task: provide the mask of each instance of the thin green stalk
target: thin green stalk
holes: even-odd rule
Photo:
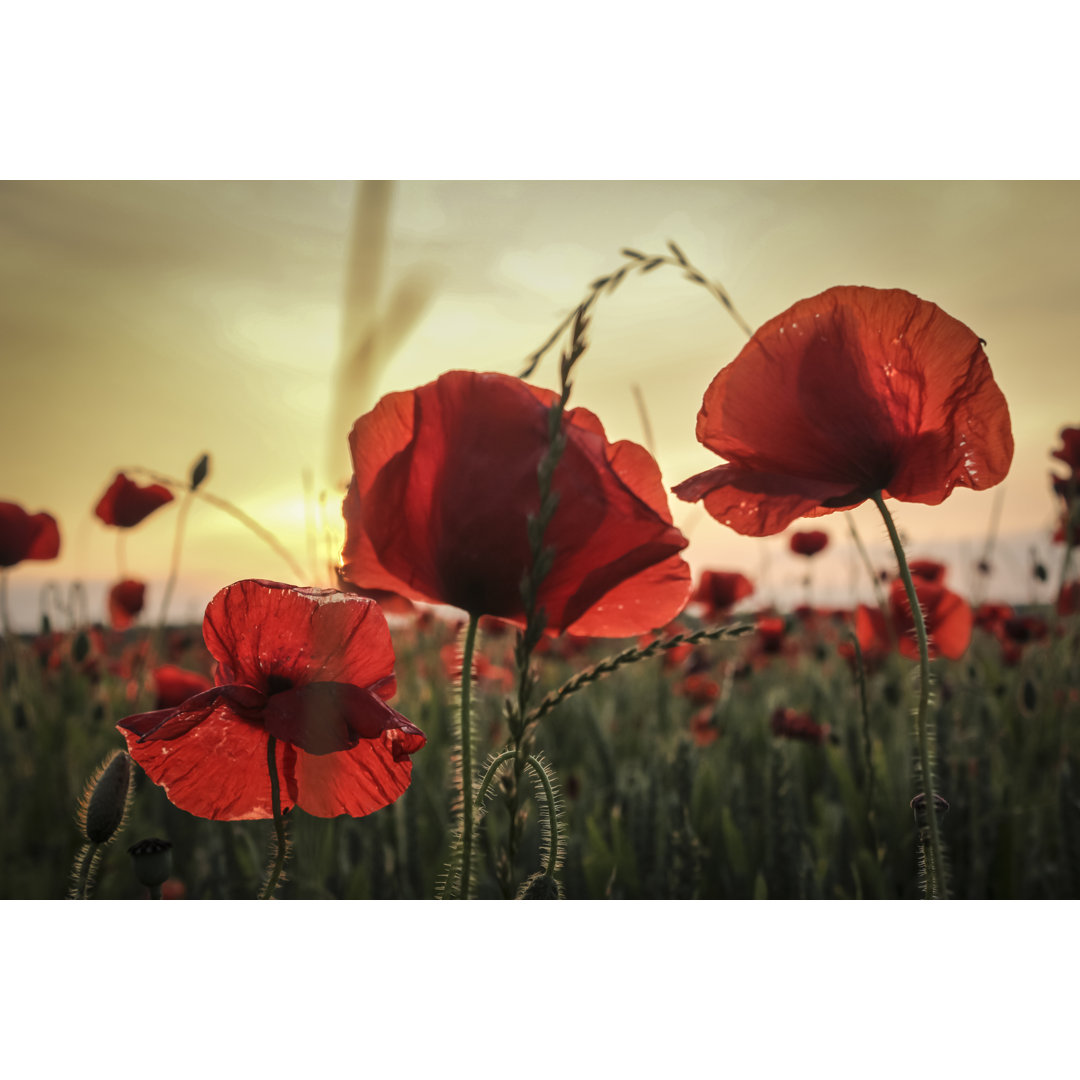
[[[166,625],[168,608],[178,579],[184,529],[187,515],[191,505],[191,498],[194,493],[190,488],[184,494],[178,513],[169,577],[166,586],[162,602],[158,626],[159,633],[164,631]]]
[[[276,840],[276,857],[268,879],[258,899],[271,899],[286,861],[287,846],[284,822],[281,810],[280,789],[276,758],[276,738],[271,735],[268,739],[267,757],[271,788],[271,794]]]
[[[126,538],[127,530],[124,528],[116,528],[116,556],[118,580],[125,580],[127,576],[126,551]]]
[[[876,862],[880,861],[878,841],[874,815],[875,773],[873,764],[872,741],[864,662],[862,651],[856,634],[850,631],[848,636],[853,646],[856,665],[856,678],[860,696],[860,705],[862,724],[863,748],[867,778],[866,798],[867,802],[867,824]]]
[[[461,895],[463,899],[470,899],[472,846],[474,831],[474,784],[472,758],[472,737],[471,692],[473,657],[479,616],[470,615],[464,644],[461,674],[460,709],[461,749],[461,780],[463,816],[462,829]]]
[[[926,899],[945,899],[943,876],[944,865],[936,805],[931,761],[932,721],[928,713],[930,682],[928,640],[925,622],[903,547],[892,517],[879,490],[872,497],[885,523],[897,559],[900,577],[904,584],[918,640],[920,685],[916,720],[920,767],[931,843],[930,850],[931,858],[926,859]]]
[[[1074,524],[1074,504],[1080,496],[1077,491],[1077,483],[1075,477],[1071,476],[1067,485],[1065,493],[1064,531],[1063,542],[1064,551],[1059,579],[1058,598],[1062,598],[1068,579],[1069,567],[1076,540]]]
[[[12,632],[8,601],[8,590],[9,572],[7,568],[3,568],[0,572],[0,623],[2,627],[4,639],[12,640]]]
[[[868,553],[856,528],[853,516],[848,512],[845,516],[851,535],[868,574],[877,604],[886,620],[887,631],[891,640],[895,637],[886,600],[881,588],[881,583],[871,561]],[[891,643],[895,645],[895,639]]]
[[[226,500],[198,488],[194,493],[197,497],[225,512],[241,523],[271,547],[289,566],[297,582],[304,581],[307,576],[293,557],[272,532],[261,525],[242,510]],[[139,475],[168,487],[190,489],[189,483],[139,466],[124,469],[127,475]]]

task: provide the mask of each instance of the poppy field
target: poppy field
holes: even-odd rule
[[[901,534],[904,503],[938,506],[956,489],[991,490],[1008,476],[1014,450],[1009,409],[979,335],[930,301],[900,289],[838,287],[799,301],[761,326],[703,389],[695,436],[719,461],[694,477],[666,477],[645,447],[606,436],[603,418],[574,403],[574,375],[588,359],[590,321],[603,278],[520,375],[458,370],[411,390],[388,393],[347,432],[353,475],[340,503],[345,542],[324,581],[224,581],[196,626],[166,620],[191,502],[212,497],[212,460],[204,454],[183,481],[118,473],[89,496],[100,526],[123,535],[176,501],[176,554],[159,622],[145,612],[145,582],[121,575],[101,611],[88,611],[80,585],[52,586],[37,634],[14,633],[7,608],[8,579],[23,563],[56,558],[65,529],[47,510],[0,502],[3,635],[0,765],[6,829],[0,831],[3,898],[156,899],[1059,899],[1080,896],[1080,586],[1071,558],[1080,528],[1080,427],[1046,432],[1059,563],[1032,568],[1053,599],[1020,607],[994,600],[990,565],[985,597],[964,596],[956,566],[907,556]],[[874,603],[758,607],[753,572],[733,564],[691,572],[687,538],[672,521],[673,500],[702,505],[712,527],[754,537],[789,534],[789,558],[812,574],[815,558],[848,535],[845,513],[867,502],[878,510],[892,548],[889,565],[874,565],[853,528]],[[740,317],[722,289],[705,281],[673,244],[668,259]],[[558,365],[559,391],[534,386],[532,372],[549,354]],[[644,273],[652,260],[628,250],[626,267]]]

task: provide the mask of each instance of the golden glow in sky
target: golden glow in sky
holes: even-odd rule
[[[454,367],[516,373],[596,279],[621,265],[621,248],[660,253],[674,239],[703,272],[721,282],[752,326],[837,283],[904,288],[938,304],[987,340],[987,355],[1010,407],[1017,446],[1012,472],[1002,488],[999,593],[1028,599],[1027,556],[1052,524],[1048,455],[1062,425],[1080,423],[1080,309],[1080,185],[1070,182],[409,182],[381,184],[270,182],[12,182],[0,184],[0,336],[4,350],[0,426],[4,466],[0,498],[53,513],[61,523],[61,559],[19,567],[11,582],[16,612],[34,611],[41,581],[81,579],[100,592],[117,575],[116,535],[93,517],[92,508],[117,469],[137,465],[181,477],[204,450],[213,459],[207,490],[233,502],[273,531],[319,584],[326,584],[326,555],[340,543],[339,505],[349,424],[384,392],[417,386]],[[717,463],[692,434],[703,392],[716,371],[739,352],[746,336],[710,294],[663,266],[648,276],[632,276],[596,306],[572,402],[597,412],[612,438],[645,439],[632,387],[640,386],[667,485]],[[198,502],[189,517],[175,617],[197,617],[216,588],[242,577],[288,578],[280,557],[222,512]],[[747,541],[672,497],[674,519],[691,538],[691,564],[741,570],[759,578],[759,593],[796,587],[802,576],[786,551],[786,538]],[[896,515],[915,553],[972,561],[984,543],[996,493],[958,491],[939,507],[901,505]],[[150,582],[149,611],[155,613],[172,548],[176,505],[158,511],[126,539],[126,570]],[[807,525],[832,533],[837,588],[850,585],[844,519],[837,515]],[[882,540],[873,512],[855,514],[868,542]],[[537,382],[555,385],[555,353],[539,366]],[[357,374],[344,380],[339,364],[344,354]]]

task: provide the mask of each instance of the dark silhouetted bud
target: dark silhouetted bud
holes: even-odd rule
[[[132,858],[133,867],[136,877],[141,884],[151,889],[159,888],[170,876],[172,869],[172,859],[171,850],[173,845],[170,841],[158,838],[148,838],[139,841],[129,847],[128,851]]]
[[[206,479],[209,471],[209,455],[204,453],[195,464],[192,470],[190,480],[190,487],[192,491],[196,490]]]
[[[127,813],[132,791],[132,778],[131,759],[125,751],[113,751],[89,779],[80,803],[77,819],[86,839],[93,844],[106,844],[122,827]]]
[[[90,639],[88,634],[84,630],[80,630],[76,635],[72,643],[72,650],[71,654],[73,659],[76,663],[81,663],[88,656],[90,649]]]

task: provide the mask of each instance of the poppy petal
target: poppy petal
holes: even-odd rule
[[[361,687],[379,684],[378,694],[385,699],[394,695],[394,650],[385,617],[374,601],[332,590],[306,589],[269,581],[243,580],[221,590],[208,605],[204,621],[204,636],[208,650],[220,664],[219,681],[244,683],[267,690],[268,673],[295,686],[316,682],[351,683]]]
[[[227,697],[223,697],[201,712],[198,719],[189,724],[192,716],[167,719],[170,737],[156,738],[162,729],[159,722],[145,742],[139,738],[139,728],[148,725],[153,729],[155,713],[131,718],[120,725],[130,753],[154,783],[162,787],[172,804],[196,816],[216,820],[266,819],[273,816],[267,757],[268,735],[262,725],[239,720]],[[279,742],[277,750],[279,770],[284,770],[286,745]],[[281,793],[283,811],[292,805],[284,784]],[[181,710],[163,710],[167,715]]]
[[[378,738],[361,740],[353,749],[331,754],[315,755],[298,750],[292,772],[296,803],[304,811],[316,817],[333,817],[345,814],[355,817],[365,816],[394,802],[408,788],[413,766],[408,756],[424,744],[424,736],[403,718],[402,727],[388,729]]]
[[[272,695],[263,711],[264,724],[268,733],[289,742],[310,754],[321,755],[351,749],[361,740],[379,737],[383,731],[404,719],[371,690],[345,683],[317,682]]]
[[[31,515],[16,503],[0,502],[0,567],[11,567],[24,560],[48,560],[58,556],[60,544],[59,532],[56,520],[49,514],[42,512]]]

